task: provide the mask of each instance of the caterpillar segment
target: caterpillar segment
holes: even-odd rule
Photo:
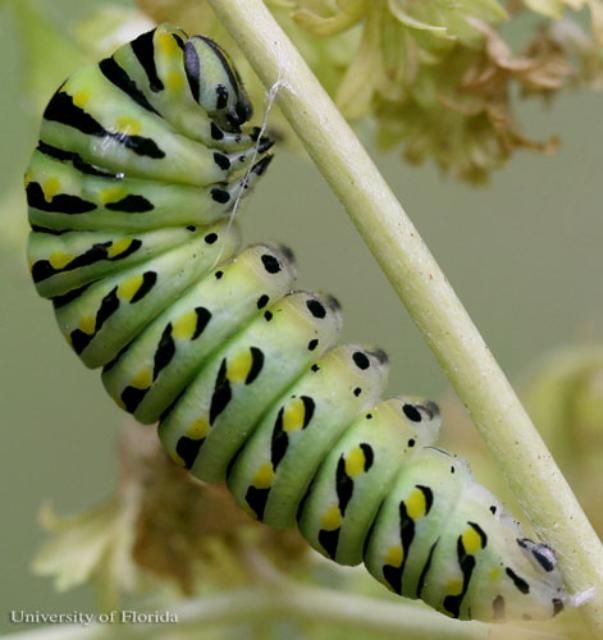
[[[177,132],[164,118],[146,111],[135,103],[125,103],[118,99],[119,93],[109,85],[105,86],[93,67],[88,67],[72,76],[51,99],[44,113],[40,136],[41,140],[53,147],[67,146],[85,162],[98,164],[117,174],[129,172],[139,178],[197,186],[204,186],[228,179],[235,171],[246,169],[257,152],[254,146],[228,153],[190,139]],[[259,143],[257,150],[263,152],[270,148],[272,141],[266,140]]]
[[[120,172],[103,171],[83,161],[79,155],[40,142],[34,154],[26,176],[26,190],[29,207],[29,220],[32,228],[40,233],[59,235],[67,230],[92,231],[111,231],[115,230],[141,232],[172,227],[205,226],[227,218],[236,199],[253,186],[268,166],[272,156],[261,154],[249,173],[227,182],[220,182],[204,187],[171,183],[159,183]]]
[[[372,352],[354,345],[346,345],[328,351],[316,366],[309,365],[303,375],[276,402],[257,427],[229,470],[227,479],[229,488],[238,503],[255,517],[275,527],[295,527],[295,516],[304,494],[319,465],[358,413],[363,411],[380,397],[386,381],[387,359],[382,351]]]
[[[197,228],[193,227],[156,230],[139,234],[120,231],[95,232],[87,231],[68,231],[57,236],[49,233],[30,233],[28,251],[30,259],[32,278],[40,296],[51,298],[67,293],[75,288],[89,284],[130,267],[145,262],[165,252],[178,247],[190,240]]]
[[[171,404],[173,398],[178,396],[215,349],[215,345],[224,343],[273,300],[277,300],[287,293],[294,281],[295,275],[293,264],[282,251],[268,245],[257,245],[248,248],[201,279],[141,332],[117,361],[103,370],[103,384],[116,402],[134,414],[138,421],[145,423],[155,423]],[[140,380],[149,380],[146,386],[140,386]]]
[[[228,466],[237,452],[244,446],[256,423],[269,403],[319,355],[335,344],[341,328],[340,310],[332,297],[304,292],[294,292],[274,303],[217,352],[178,400],[176,407],[160,422],[159,433],[163,444],[176,460],[182,459],[195,476],[210,482],[223,482]]]
[[[360,413],[355,414],[336,446],[331,447],[297,512],[297,523],[304,536],[316,550],[339,563],[346,565],[358,565],[363,559],[366,540],[378,510],[401,465],[400,461],[411,457],[413,451],[432,444],[437,438],[440,422],[439,411],[434,403],[423,403],[420,398],[399,397],[368,406]]]
[[[79,290],[79,294],[65,305],[55,299],[55,311],[59,327],[72,347],[88,367],[95,368],[106,364],[117,356],[147,324],[176,299],[189,287],[207,272],[220,257],[233,255],[238,246],[238,232],[236,227],[223,223],[195,234],[191,240],[150,260],[101,279]]]
[[[341,330],[341,308],[331,295],[295,290],[296,267],[290,250],[263,242],[240,251],[238,227],[227,220],[235,201],[255,184],[269,165],[271,141],[245,125],[253,113],[243,85],[225,53],[212,41],[164,24],[119,48],[113,55],[72,75],[58,90],[45,111],[38,144],[25,177],[31,227],[28,254],[33,281],[40,295],[52,301],[60,330],[87,367],[102,367],[102,381],[112,400],[142,423],[159,423],[159,437],[169,457],[206,482],[226,482],[236,501],[250,516],[277,528],[297,526],[314,550],[343,565],[363,564],[389,590],[410,598],[418,598],[450,617],[485,620],[548,618],[559,612],[567,601],[553,551],[546,544],[529,540],[492,494],[475,482],[463,460],[435,447],[441,420],[435,403],[413,395],[381,400],[388,369],[387,356],[379,348],[336,344]]]

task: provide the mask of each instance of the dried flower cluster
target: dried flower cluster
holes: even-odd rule
[[[556,138],[538,143],[521,131],[514,114],[512,97],[517,87],[521,96],[551,97],[570,84],[582,83],[599,89],[603,82],[603,3],[599,0],[531,0],[508,2],[508,13],[499,0],[269,0],[266,2],[349,121],[371,118],[376,122],[377,138],[383,149],[402,148],[404,157],[413,164],[432,159],[447,174],[476,184],[486,181],[491,171],[503,165],[515,150],[525,148],[546,153],[556,148]],[[236,52],[236,46],[224,32],[207,3],[189,0],[139,0],[140,7],[156,21],[168,20],[211,35]],[[533,11],[543,17],[538,31],[532,35],[521,54],[516,54],[494,28],[508,19]],[[562,18],[565,9],[576,11],[588,7],[592,17],[592,34],[585,32],[571,16]],[[253,77],[242,55],[233,56],[247,78]],[[256,80],[250,82],[252,95],[261,102],[262,89]],[[282,119],[276,118],[276,126],[289,133]]]
[[[47,506],[41,512],[42,525],[53,534],[34,559],[33,568],[37,574],[54,576],[57,588],[66,589],[91,581],[96,584],[100,606],[108,610],[116,606],[122,594],[170,584],[177,586],[180,592],[188,595],[213,588],[244,584],[253,579],[252,570],[245,559],[249,550],[259,551],[272,563],[282,568],[302,566],[308,547],[296,530],[275,530],[252,520],[236,505],[225,487],[206,485],[195,480],[183,469],[173,464],[161,450],[155,430],[130,422],[124,429],[120,444],[120,480],[115,494],[105,503],[74,517],[59,517]]]

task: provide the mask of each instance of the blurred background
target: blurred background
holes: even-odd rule
[[[0,632],[15,631],[4,612],[11,609],[55,611],[88,610],[94,605],[89,587],[57,594],[50,579],[32,575],[31,561],[46,535],[36,522],[40,505],[50,500],[60,513],[77,513],[111,494],[117,482],[116,439],[125,418],[101,389],[98,373],[85,370],[65,345],[55,325],[50,305],[36,295],[26,268],[25,249],[27,230],[22,175],[36,141],[40,111],[54,88],[76,67],[95,53],[81,24],[95,19],[96,11],[107,2],[85,0],[0,0],[0,272],[0,409],[3,428],[1,497],[3,530]],[[370,125],[362,131],[373,157],[438,260],[507,374],[525,389],[541,367],[560,385],[568,375],[574,384],[584,361],[598,376],[589,389],[591,400],[601,403],[601,364],[593,365],[603,338],[603,297],[601,293],[603,222],[601,203],[603,199],[603,95],[585,90],[561,93],[553,104],[523,103],[517,113],[524,128],[539,139],[557,133],[562,141],[558,151],[549,157],[521,151],[484,186],[477,189],[445,177],[429,163],[419,168],[403,163],[397,153],[382,154],[373,147]],[[255,194],[243,206],[239,217],[248,242],[266,239],[281,240],[293,248],[298,260],[301,286],[335,293],[345,309],[344,339],[378,345],[389,351],[392,362],[389,391],[428,395],[445,404],[445,445],[469,457],[482,482],[504,494],[504,483],[477,442],[477,435],[454,400],[448,384],[405,311],[320,174],[301,152],[282,149]],[[542,424],[543,432],[562,458],[564,437]],[[591,444],[603,433],[600,415],[589,423]],[[582,498],[594,514],[603,506],[593,490]],[[144,19],[135,18],[129,27],[144,31]],[[125,0],[110,4],[132,9],[135,3]],[[114,37],[123,41],[135,34],[123,32]],[[600,474],[589,483],[600,488]],[[568,474],[577,473],[568,459]]]

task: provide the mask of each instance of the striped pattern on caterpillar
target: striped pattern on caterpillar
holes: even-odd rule
[[[102,367],[103,384],[116,403],[144,423],[159,422],[159,435],[168,455],[203,481],[227,483],[239,505],[252,516],[278,528],[296,526],[315,550],[343,565],[365,564],[369,572],[393,592],[422,600],[443,613],[460,619],[547,618],[559,612],[567,600],[553,552],[547,545],[527,539],[494,496],[474,481],[464,461],[433,446],[441,420],[434,402],[409,396],[380,401],[387,373],[387,357],[381,350],[354,345],[335,346],[341,324],[340,308],[333,296],[292,290],[296,270],[290,250],[264,243],[240,251],[237,227],[227,221],[235,200],[256,183],[270,162],[272,142],[255,129],[243,128],[253,112],[240,79],[224,51],[212,41],[164,24],[118,49],[113,55],[72,75],[60,87],[45,109],[39,141],[25,177],[31,232],[28,249],[31,271],[38,293],[52,301],[59,326],[70,345],[88,367]]]

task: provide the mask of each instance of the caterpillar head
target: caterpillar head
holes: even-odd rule
[[[563,610],[566,594],[562,587],[561,575],[557,566],[557,560],[553,549],[545,543],[532,541],[528,538],[516,538],[518,547],[531,567],[536,584],[535,595],[539,600],[545,617],[555,615]]]
[[[184,58],[186,73],[198,103],[223,128],[230,131],[238,131],[241,125],[250,119],[252,115],[252,107],[239,75],[226,54],[217,43],[207,37],[199,35],[194,35],[185,43]]]

